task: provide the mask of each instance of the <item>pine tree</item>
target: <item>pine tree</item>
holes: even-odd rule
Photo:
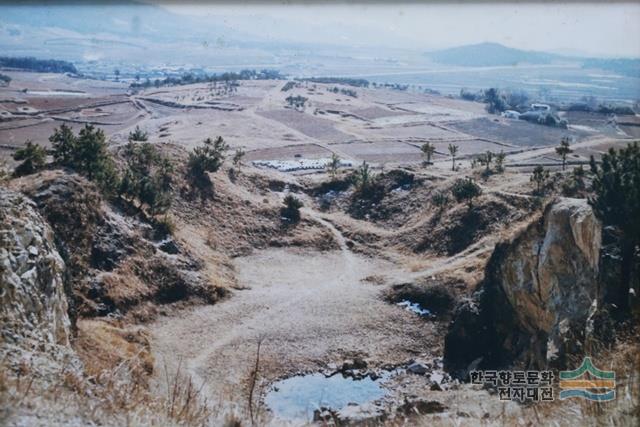
[[[555,148],[556,153],[561,156],[562,162],[562,170],[565,171],[566,161],[568,154],[572,153],[573,151],[570,147],[570,141],[568,137],[563,137],[559,146]]]
[[[49,141],[52,143],[53,157],[55,162],[63,166],[71,166],[73,165],[77,142],[76,137],[71,128],[65,124],[62,124],[58,130],[58,128],[54,129],[54,133],[49,137]]]
[[[544,169],[543,165],[537,165],[534,169],[531,176],[530,181],[536,183],[536,194],[542,195],[544,187],[546,183],[549,178],[549,171]]]
[[[459,147],[453,144],[449,144],[448,146],[448,150],[452,158],[452,171],[455,171],[455,164],[456,156],[458,152],[458,149]]]
[[[616,305],[622,314],[627,313],[629,306],[628,300],[630,284],[634,274],[640,271],[640,258],[635,254],[640,243],[640,146],[637,141],[618,151],[611,148],[608,153],[603,155],[601,165],[596,164],[595,159],[591,156],[591,171],[593,175],[592,185],[595,194],[589,201],[599,219],[607,226],[613,227],[618,233],[621,258],[621,267],[620,282],[612,286],[615,290],[612,295],[606,296],[608,300]]]

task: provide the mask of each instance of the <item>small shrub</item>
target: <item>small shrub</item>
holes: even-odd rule
[[[372,176],[371,170],[368,164],[364,160],[362,165],[355,171],[353,177],[353,181],[357,191],[361,193],[366,193],[371,186],[374,179]]]
[[[438,208],[438,212],[442,212],[449,202],[450,201],[448,196],[444,193],[439,191],[434,194],[431,199],[432,203]]]
[[[572,197],[581,196],[586,190],[586,185],[584,180],[586,172],[585,171],[581,164],[580,166],[574,168],[569,178],[565,180],[562,186],[562,194],[568,197]]]
[[[452,194],[458,202],[466,202],[471,210],[473,203],[473,199],[477,197],[482,194],[482,189],[470,178],[464,178],[460,179],[457,179],[451,189]]]
[[[173,218],[168,214],[163,215],[163,216],[155,218],[154,223],[155,228],[158,233],[165,236],[174,234],[176,229],[176,225]]]
[[[13,155],[13,159],[17,161],[23,161],[15,168],[14,175],[17,176],[22,176],[34,173],[40,170],[44,167],[46,159],[46,152],[44,148],[37,144],[33,144],[31,141],[27,141],[26,146],[17,150]]]
[[[285,197],[284,202],[283,200],[284,205],[281,209],[281,216],[286,220],[292,223],[298,223],[301,217],[299,209],[303,207],[303,203],[296,197],[290,194]]]
[[[140,129],[137,125],[134,131],[129,133],[128,139],[129,141],[133,141],[144,142],[148,140],[148,133]]]
[[[207,173],[217,172],[222,165],[225,159],[225,154],[229,147],[226,143],[223,138],[219,136],[213,142],[209,137],[204,141],[203,146],[197,147],[189,155],[186,171],[186,177],[191,187],[192,191],[196,191],[200,193],[201,198],[211,197],[213,185]]]
[[[242,148],[238,148],[235,152],[232,159],[232,162],[235,168],[240,169],[241,164],[242,160],[246,154],[246,153]]]

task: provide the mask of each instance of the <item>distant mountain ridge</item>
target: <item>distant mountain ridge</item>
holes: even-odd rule
[[[446,65],[467,67],[513,66],[521,64],[551,64],[557,62],[571,62],[581,64],[583,68],[599,69],[627,76],[640,78],[640,58],[595,58],[563,55],[545,52],[523,50],[509,47],[496,43],[482,43],[478,44],[460,46],[427,53],[425,55],[435,62]]]
[[[528,51],[509,47],[496,43],[487,43],[460,46],[428,53],[426,55],[434,61],[439,63],[448,65],[484,67],[491,66],[504,66],[515,65],[524,63],[535,64],[546,64],[565,59],[569,59],[569,57],[550,53],[534,51]]]

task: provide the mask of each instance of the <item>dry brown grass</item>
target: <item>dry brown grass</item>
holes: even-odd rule
[[[117,306],[122,307],[150,298],[153,294],[153,289],[147,284],[142,281],[135,273],[130,264],[124,264],[112,272],[101,273],[101,283],[104,289],[105,296]]]
[[[145,383],[147,376],[153,372],[154,361],[150,351],[149,337],[145,329],[141,327],[118,325],[115,321],[111,324],[101,320],[80,320],[77,325],[78,331],[74,344],[76,352],[84,364],[85,373],[91,377],[99,378],[102,373],[116,369],[121,365],[126,364],[130,373],[135,377],[136,381]]]
[[[154,395],[149,389],[145,369],[150,368],[150,357],[144,344],[129,342],[139,340],[146,341],[141,335],[127,336],[130,332],[96,321],[82,321],[80,327],[80,336],[78,340],[84,347],[78,352],[82,357],[86,372],[81,373],[67,365],[61,367],[46,381],[27,361],[12,370],[0,365],[0,420],[31,426],[31,420],[44,420],[45,424],[38,421],[35,425],[59,425],[170,426],[241,425],[239,419],[233,415],[219,416],[202,396],[203,385],[197,386],[179,370],[173,373],[166,372],[167,394],[160,396]],[[90,331],[94,336],[90,338],[83,335]]]

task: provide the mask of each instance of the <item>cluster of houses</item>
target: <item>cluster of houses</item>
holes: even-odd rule
[[[521,113],[514,110],[507,110],[501,113],[502,117],[513,119],[525,120],[532,123],[542,124],[544,125],[556,127],[567,128],[568,124],[566,120],[562,119],[552,112],[551,108],[548,104],[532,103],[528,111]]]

